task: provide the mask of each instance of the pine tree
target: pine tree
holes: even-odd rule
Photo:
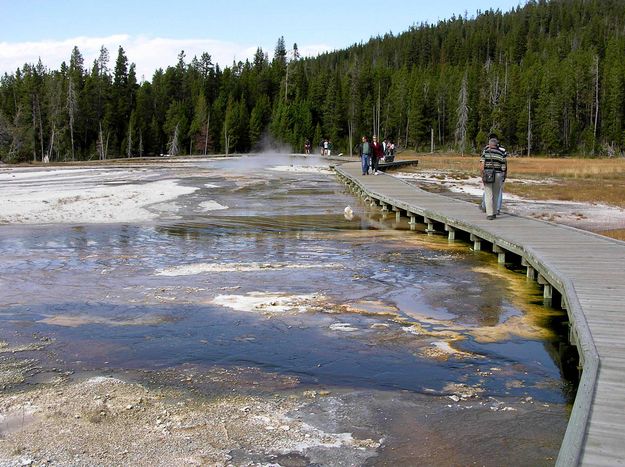
[[[201,91],[196,102],[193,119],[189,128],[189,137],[193,143],[193,147],[196,148],[196,153],[207,154],[209,147],[210,114],[208,110],[208,107],[205,96],[203,91]]]
[[[269,97],[266,95],[260,95],[250,115],[249,132],[250,147],[255,148],[261,140],[261,138],[269,122],[270,116],[270,106]]]

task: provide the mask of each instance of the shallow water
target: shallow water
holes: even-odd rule
[[[566,425],[570,384],[562,378],[557,359],[563,313],[543,307],[540,290],[523,276],[498,265],[492,254],[471,251],[469,244],[410,230],[406,222],[359,203],[331,174],[314,170],[288,171],[314,164],[311,160],[250,157],[223,161],[198,161],[196,173],[180,182],[202,188],[172,202],[150,207],[161,215],[161,222],[141,225],[5,226],[0,229],[2,293],[0,297],[0,340],[22,346],[46,336],[45,352],[32,352],[44,367],[75,371],[172,371],[192,367],[199,372],[223,368],[246,368],[295,378],[297,388],[331,388],[345,398],[386,394],[368,403],[389,416],[376,418],[379,431],[389,440],[370,463],[391,465],[415,458],[425,430],[430,433],[432,463],[439,464],[452,437],[457,441],[448,463],[476,461],[492,466],[507,458],[502,448],[512,443],[530,446],[541,437],[541,450],[516,452],[520,464],[552,464]],[[357,414],[344,421],[346,431],[358,431]],[[284,390],[270,378],[260,385],[264,391]],[[488,443],[469,441],[475,429],[490,438]],[[349,204],[356,215],[349,221],[342,212]],[[467,419],[469,401],[481,407]],[[503,402],[520,416],[499,412]],[[520,407],[527,402],[536,408],[521,415]],[[37,383],[35,371],[30,382]]]

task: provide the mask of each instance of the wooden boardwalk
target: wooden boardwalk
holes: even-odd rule
[[[338,177],[361,196],[385,209],[410,217],[411,222],[424,222],[429,229],[447,232],[450,239],[463,237],[477,249],[490,250],[497,254],[500,262],[506,262],[506,255],[517,255],[527,269],[527,275],[542,284],[545,297],[559,296],[570,320],[570,341],[577,346],[582,370],[580,382],[573,409],[556,464],[562,466],[582,465],[603,466],[625,465],[625,242],[614,240],[588,232],[547,222],[503,213],[494,220],[488,220],[475,204],[423,191],[387,174],[361,176],[360,162],[351,162],[335,167]]]

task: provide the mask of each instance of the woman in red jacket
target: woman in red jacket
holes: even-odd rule
[[[378,166],[379,162],[384,156],[384,149],[382,144],[378,141],[376,136],[374,134],[373,139],[371,144],[372,150],[372,159],[371,163],[372,167],[372,171],[374,175],[378,175]]]

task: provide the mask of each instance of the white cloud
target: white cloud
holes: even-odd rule
[[[119,34],[103,37],[78,37],[55,41],[25,42],[12,43],[0,41],[0,74],[12,73],[26,63],[36,64],[40,57],[44,66],[53,70],[58,69],[63,61],[68,63],[74,46],[78,47],[84,59],[85,67],[89,70],[100,52],[102,45],[108,49],[110,59],[109,64],[110,69],[114,69],[119,46],[122,46],[130,63],[135,63],[138,77],[150,80],[155,69],[176,65],[179,53],[183,50],[188,64],[194,56],[198,57],[205,52],[211,55],[213,63],[217,63],[223,68],[232,65],[233,61],[244,61],[252,58],[259,45],[241,44],[210,39],[176,39]],[[303,45],[299,49],[301,56],[313,56],[331,49],[326,44]],[[261,46],[271,56],[273,52],[273,46]]]
[[[52,69],[57,69],[64,60],[68,64],[73,47],[77,45],[85,60],[85,65],[89,67],[91,63],[99,54],[99,50],[102,45],[110,49],[110,44],[123,44],[129,40],[129,35],[115,35],[107,37],[78,37],[62,40],[53,41],[25,42],[12,43],[6,42],[0,42],[0,71],[12,73],[26,63],[36,63],[41,58],[43,65]]]

